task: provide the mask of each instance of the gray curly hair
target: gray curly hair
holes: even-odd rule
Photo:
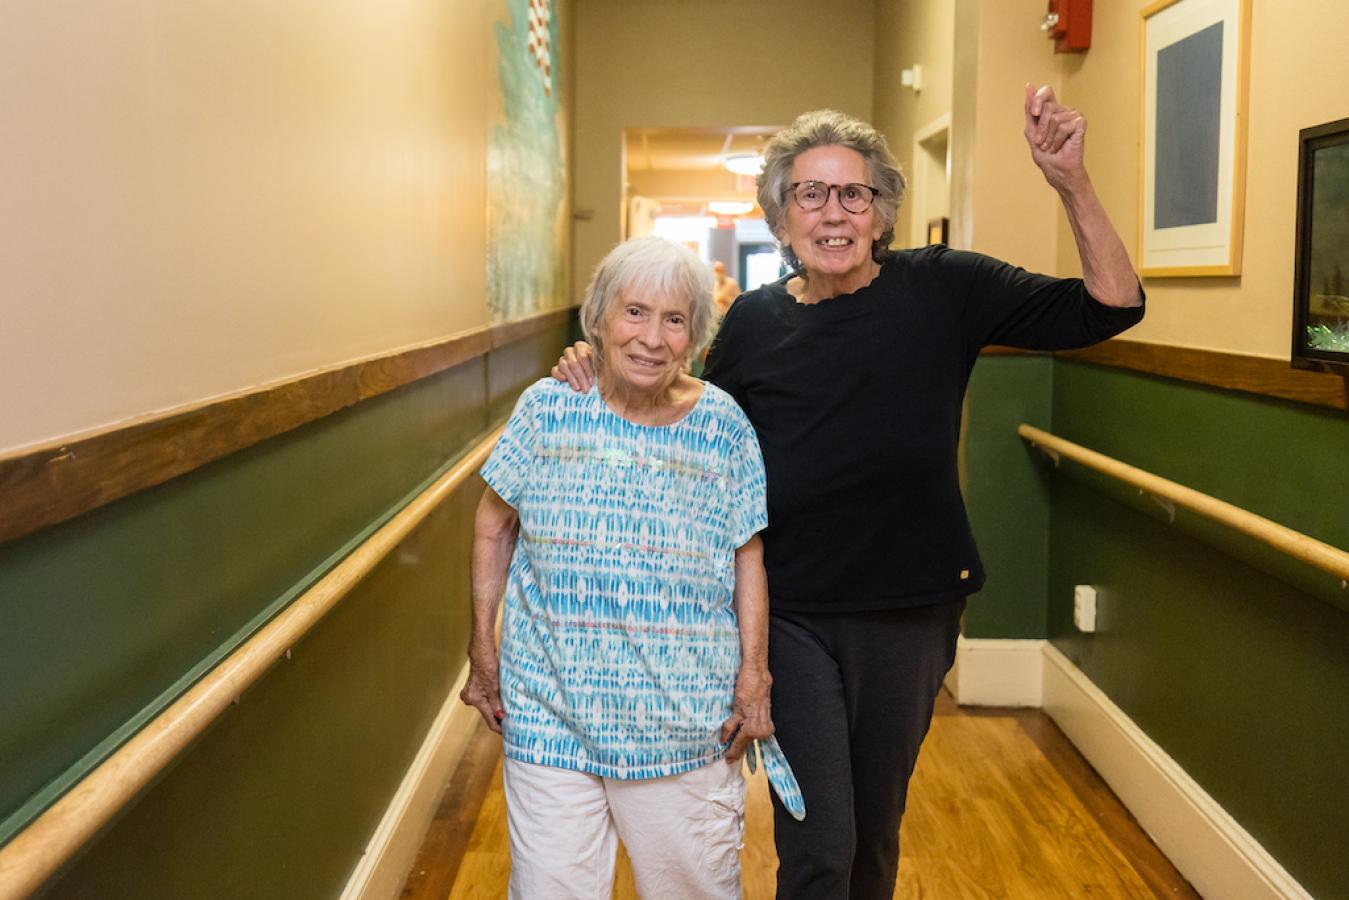
[[[711,340],[714,323],[712,295],[713,276],[710,269],[687,247],[659,237],[643,237],[624,241],[611,250],[598,265],[586,292],[578,315],[585,338],[594,348],[596,365],[603,359],[603,324],[610,308],[625,292],[654,293],[687,297],[690,303],[689,324],[690,345],[688,355],[689,361]]]
[[[888,259],[899,209],[905,194],[905,179],[883,136],[868,123],[831,109],[822,109],[802,114],[789,126],[776,134],[764,148],[764,169],[757,179],[757,198],[768,226],[779,241],[780,252],[789,266],[798,272],[802,271],[801,263],[788,243],[781,238],[781,229],[785,226],[788,200],[786,194],[794,161],[804,152],[821,146],[843,146],[857,151],[864,159],[871,185],[879,189],[873,205],[882,223],[882,234],[872,245],[872,257],[878,264]]]

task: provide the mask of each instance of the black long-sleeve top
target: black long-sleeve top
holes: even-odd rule
[[[1093,300],[1080,279],[1061,279],[1029,273],[985,256],[938,246],[897,253],[869,286],[816,304],[798,304],[781,281],[742,295],[729,310],[709,355],[704,377],[734,396],[758,433],[768,476],[769,527],[763,534],[772,607],[784,611],[854,611],[924,605],[978,591],[986,579],[967,520],[957,474],[957,451],[963,395],[980,349],[991,343],[1038,350],[1073,349],[1106,339],[1141,321],[1143,308],[1115,309]]]

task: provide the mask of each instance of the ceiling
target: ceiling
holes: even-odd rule
[[[629,172],[644,172],[668,170],[720,170],[723,157],[731,154],[756,152],[778,128],[745,126],[739,127],[694,129],[654,128],[630,128],[625,133],[627,166]]]

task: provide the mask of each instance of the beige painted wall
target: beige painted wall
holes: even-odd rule
[[[1083,54],[1052,54],[1049,42],[1032,26],[1044,10],[1038,0],[960,0],[956,4],[952,78],[953,244],[977,249],[1030,268],[1062,274],[1080,274],[1075,245],[1057,200],[1031,165],[1021,135],[1020,91],[1026,79],[1053,84],[1063,100],[1081,109],[1088,117],[1087,160],[1097,191],[1136,262],[1139,161],[1139,15],[1147,0],[1094,5],[1092,49]],[[1343,85],[1349,84],[1349,20],[1341,0],[1291,0],[1278,6],[1256,2],[1253,9],[1243,274],[1238,278],[1148,279],[1149,311],[1144,323],[1129,332],[1130,339],[1286,360],[1290,335],[1295,221],[1298,130],[1346,116]],[[888,111],[882,81],[887,80],[885,54],[878,49],[877,118],[890,133],[909,127],[908,119]],[[913,0],[915,21],[921,21],[936,0]]]
[[[1061,207],[1057,196],[1034,165],[1023,134],[1025,83],[1049,84],[1062,95],[1052,42],[1037,28],[1045,9],[1042,0],[983,0],[975,33],[958,33],[956,41],[977,40],[977,71],[974,76],[974,139],[971,183],[972,198],[964,205],[969,211],[969,247],[1033,271],[1053,272],[1057,263],[1056,211]],[[952,125],[968,128],[968,121]]]
[[[846,0],[826,7],[802,0],[582,0],[576,8],[576,68],[574,206],[577,216],[573,236],[575,295],[580,296],[598,261],[621,236],[623,130],[628,127],[713,127],[735,125],[773,126],[786,124],[803,111],[828,106],[868,119],[872,113],[874,0]]]
[[[1291,333],[1298,130],[1349,115],[1345,86],[1349,84],[1349,9],[1342,0],[1281,0],[1276,4],[1257,0],[1253,5],[1244,253],[1241,277],[1192,279],[1148,279],[1148,317],[1128,335],[1132,339],[1287,360]],[[1094,5],[1093,47],[1079,63],[1064,67],[1064,87],[1081,98],[1090,120],[1089,153],[1094,178],[1136,261],[1139,116],[1138,51],[1140,11],[1145,0]],[[1075,262],[1060,241],[1060,260],[1065,271],[1075,271]]]
[[[149,0],[133,5],[69,2],[10,5],[0,35],[0,223],[0,452],[436,338],[485,323],[485,96],[489,85],[487,0],[448,4],[417,0],[196,4]]]
[[[875,44],[876,73],[872,124],[885,135],[907,178],[914,174],[913,145],[915,132],[951,112],[955,21],[955,5],[949,0],[877,0]],[[925,243],[925,234],[910,235],[909,205],[907,201],[896,226],[895,246],[911,246]],[[921,66],[921,90],[917,93],[901,84],[901,71],[916,64]]]
[[[875,120],[907,172],[914,172],[913,147],[915,134],[941,117],[949,114],[952,152],[951,193],[951,245],[984,252],[1033,270],[1053,272],[1058,264],[1057,199],[1033,165],[1022,134],[1024,85],[1027,81],[1059,87],[1060,73],[1050,42],[1037,28],[1044,9],[1040,0],[878,0],[877,15]],[[903,209],[895,241],[904,246],[924,243],[926,235],[910,233],[910,210]],[[900,84],[900,71],[916,63],[923,65],[923,87],[917,94]]]

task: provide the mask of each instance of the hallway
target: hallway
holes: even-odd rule
[[[1047,716],[1037,710],[960,709],[944,690],[915,775],[901,837],[904,850],[895,898],[902,900],[972,898],[1044,900],[1051,898],[1198,898],[1194,892]],[[407,900],[493,900],[505,897],[509,867],[498,739],[480,724],[448,786],[401,897]],[[742,860],[746,900],[766,900],[773,896],[775,860],[771,842],[772,813],[763,773],[751,778],[746,810],[746,840]],[[632,900],[637,897],[621,853],[614,898]]]
[[[1056,279],[1090,281],[1070,212],[1027,146],[1024,87],[1042,84],[1091,124],[1083,149],[1092,189],[1145,289],[1147,317],[1118,338],[1068,351],[992,326],[1083,318],[1013,314],[962,278],[955,288],[888,295],[850,342],[806,341],[790,354],[811,376],[797,395],[774,373],[756,383],[797,403],[776,435],[812,423],[842,447],[782,441],[781,456],[819,491],[820,534],[792,562],[839,562],[843,547],[910,579],[903,560],[850,538],[903,535],[891,548],[939,568],[967,601],[952,675],[912,789],[898,895],[931,899],[1198,896],[1219,900],[1349,900],[1342,832],[1349,800],[1349,459],[1349,351],[1303,357],[1328,328],[1349,337],[1349,6],[1344,0],[1135,0],[1093,4],[1089,48],[1060,53],[1039,0],[389,0],[379,3],[8,3],[0,36],[0,106],[5,112],[0,304],[0,900],[377,900],[501,895],[507,874],[498,744],[460,703],[473,624],[472,553],[483,466],[519,398],[582,332],[579,309],[600,258],[648,226],[725,270],[722,291],[786,273],[793,233],[770,225],[753,174],[769,138],[807,111],[831,109],[875,127],[908,180],[904,191],[811,173],[828,206],[838,184],[870,189],[894,228],[863,264],[977,254]],[[1222,84],[1204,119],[1148,120],[1172,26]],[[1198,147],[1220,154],[1162,198],[1203,186],[1213,217],[1158,225],[1156,145]],[[766,793],[754,785],[744,861],[748,897],[770,897],[775,863]],[[1147,260],[1168,228],[1179,242],[1217,236],[1227,262],[1209,267],[1194,246],[1171,268]],[[969,528],[944,532],[911,499],[940,486],[963,502]],[[864,529],[826,494],[830,466],[875,507]],[[818,214],[790,190],[790,172],[764,183],[767,206]],[[942,420],[903,428],[897,409],[913,401]],[[845,429],[834,415],[874,386],[882,388]],[[888,488],[865,491],[854,452]],[[843,597],[856,572],[844,571],[826,591]],[[782,607],[804,580],[775,584]],[[772,338],[756,328],[743,361]],[[928,350],[964,355],[927,366]]]

